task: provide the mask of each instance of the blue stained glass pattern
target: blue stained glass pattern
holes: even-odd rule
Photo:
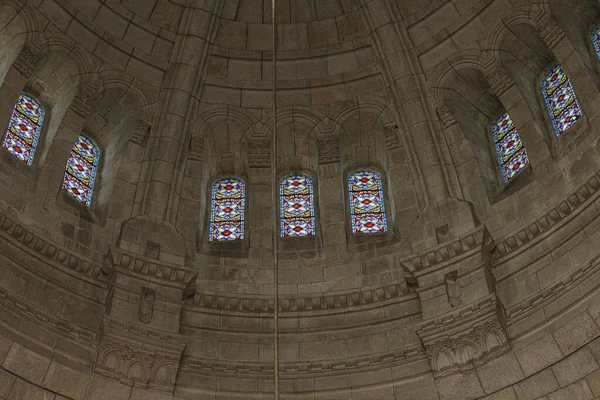
[[[556,65],[544,78],[541,83],[541,89],[556,136],[560,136],[574,124],[578,120],[583,116],[583,113],[572,85],[561,65]]]
[[[76,140],[68,160],[62,186],[63,189],[77,200],[90,208],[92,198],[94,182],[95,182],[99,158],[99,149],[90,139],[81,134]]]
[[[529,162],[527,154],[517,130],[508,113],[506,111],[501,117],[492,124],[491,129],[492,137],[494,141],[498,159],[501,169],[504,181],[508,182],[522,171]]]
[[[294,237],[311,236],[315,235],[314,206],[314,196],[312,179],[306,175],[294,175],[282,178],[280,182],[280,233],[281,237]]]
[[[227,241],[240,240],[244,239],[245,205],[245,184],[243,180],[236,178],[226,178],[215,181],[212,186],[210,223],[209,236],[209,241]]]
[[[600,59],[600,25],[598,25],[592,34],[591,40],[598,58]]]
[[[45,113],[43,108],[39,102],[29,94],[22,93],[19,98],[15,106],[7,128],[5,137],[2,146],[19,159],[31,166],[36,148],[37,147]]]
[[[350,199],[350,208],[352,231],[354,233],[375,233],[387,231],[387,221],[385,211],[382,184],[381,176],[376,172],[368,171],[362,171],[348,175],[348,184]]]

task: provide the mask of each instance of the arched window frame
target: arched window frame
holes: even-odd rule
[[[523,144],[518,131],[508,112],[504,112],[500,117],[493,121],[490,126],[490,132],[497,161],[504,184],[508,184],[510,182],[525,170],[529,164],[529,159],[526,149]]]
[[[311,237],[316,236],[315,198],[314,182],[310,175],[303,173],[297,174],[289,174],[280,178],[279,183],[279,216],[280,238]],[[304,209],[298,211],[296,217],[290,209],[294,200],[304,200],[306,203]],[[300,188],[296,189],[290,188],[291,182],[297,182]],[[305,229],[299,230],[303,225]],[[303,183],[306,188],[302,188]],[[294,203],[299,205],[301,203]]]
[[[561,64],[557,64],[547,71],[543,76],[540,83],[540,88],[551,124],[554,130],[556,137],[560,137],[581,119],[583,118],[583,111],[572,84]],[[572,94],[572,100],[563,105],[559,105],[557,95],[564,95],[567,94]]]
[[[213,243],[239,241],[244,240],[246,235],[245,228],[246,192],[246,184],[243,179],[236,177],[225,177],[214,180],[211,186],[209,222],[209,236],[208,241]],[[218,215],[219,206],[228,206],[226,204],[239,206],[239,217],[227,218]],[[223,188],[224,191],[220,194],[218,192],[220,184],[228,181],[236,183],[240,185],[239,190],[234,192],[226,193],[227,188]],[[224,231],[220,231],[220,227],[227,229],[229,233],[223,235]],[[232,232],[231,228],[235,228],[232,238],[228,238]]]
[[[591,36],[591,42],[595,52],[597,58],[600,60],[600,24],[598,24],[593,30]]]
[[[100,149],[97,144],[82,132],[77,138],[73,146],[66,165],[62,184],[62,189],[80,203],[89,208],[91,207],[94,191],[94,186],[96,182],[99,162],[100,158]]]
[[[22,92],[13,109],[4,137],[2,144],[3,148],[22,161],[31,166],[34,160],[36,150],[39,142],[45,115],[45,110],[40,101],[30,94]]]
[[[385,202],[384,185],[382,177],[379,172],[372,169],[362,169],[348,173],[346,182],[348,193],[350,220],[350,232],[354,235],[359,234],[370,235],[380,233],[387,233],[389,229],[388,224],[388,218],[385,206]],[[360,200],[360,195],[369,194],[378,198],[380,205],[375,212],[371,212],[357,213],[356,202]],[[376,181],[377,186],[371,189],[369,187],[359,190],[357,185],[353,182],[355,177],[361,174],[372,174]],[[367,232],[359,227],[361,220],[366,221],[366,218],[371,218],[371,224],[374,221],[381,224],[381,228],[374,231]]]

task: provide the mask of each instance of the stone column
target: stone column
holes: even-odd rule
[[[161,90],[157,113],[148,138],[148,143],[134,207],[135,218],[126,222],[123,226],[119,242],[120,247],[138,254],[144,254],[150,251],[163,261],[182,263],[185,249],[183,239],[174,226],[175,207],[179,203],[177,182],[181,181],[180,170],[181,160],[189,143],[185,140],[187,128],[196,110],[197,102],[193,99],[197,89],[202,87],[203,72],[210,55],[210,46],[214,39],[218,25],[218,17],[222,4],[222,0],[214,2],[211,10],[194,9],[190,8],[185,9],[175,47]]]
[[[439,243],[436,229],[443,229],[451,236],[458,236],[473,228],[476,224],[470,204],[455,198],[461,193],[453,193],[449,177],[444,164],[451,166],[451,162],[446,144],[437,140],[434,123],[436,116],[422,69],[398,10],[387,0],[362,1],[365,21],[372,33],[373,41],[379,57],[390,98],[395,106],[396,118],[400,126],[407,134],[404,139],[407,146],[407,156],[412,158],[411,162],[417,167],[419,174],[419,182],[422,193],[421,212],[417,220],[411,227],[411,240],[419,249]]]

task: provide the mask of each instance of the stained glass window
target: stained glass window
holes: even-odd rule
[[[491,125],[491,131],[494,142],[499,164],[501,168],[504,181],[508,182],[524,169],[529,162],[528,156],[518,132],[512,120],[507,112]]]
[[[99,149],[90,139],[81,134],[76,140],[68,160],[64,176],[62,187],[68,193],[77,200],[90,208],[92,198],[94,182],[95,182],[99,158]]]
[[[571,127],[576,121],[582,117],[583,113],[572,85],[561,65],[556,65],[544,78],[541,83],[541,89],[556,135],[559,136]]]
[[[600,58],[600,25],[598,25],[595,29],[592,35],[591,40],[598,58]]]
[[[374,233],[387,231],[387,221],[385,211],[381,177],[379,173],[370,171],[361,171],[349,175],[348,180],[348,184],[350,200],[350,208],[352,231],[354,233]]]
[[[282,178],[280,182],[280,235],[283,237],[294,237],[311,236],[315,235],[314,204],[313,181],[308,175],[294,175]]]
[[[22,93],[19,98],[11,116],[3,143],[3,147],[19,159],[30,165],[33,161],[41,130],[45,113],[41,104],[29,94]]]
[[[243,180],[236,178],[226,178],[214,182],[212,186],[211,214],[210,219],[210,241],[228,241],[244,239],[245,190],[245,184]]]

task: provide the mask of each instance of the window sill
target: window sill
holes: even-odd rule
[[[353,253],[356,252],[360,252],[391,245],[398,242],[398,237],[392,231],[388,230],[387,232],[375,233],[356,233],[348,232],[348,251]]]
[[[91,207],[87,207],[68,194],[61,186],[57,198],[56,203],[59,208],[74,210],[79,214],[80,218],[88,222],[104,227],[106,223],[107,213],[105,208],[94,209]]]
[[[313,235],[312,236],[298,237],[278,237],[278,243],[279,251],[284,253],[295,252],[302,252],[309,258],[315,258],[321,256],[323,247],[320,237],[321,236]]]
[[[208,255],[238,258],[243,258],[248,256],[249,252],[249,241],[247,238],[242,240],[222,241],[204,241],[198,250],[200,253]]]

